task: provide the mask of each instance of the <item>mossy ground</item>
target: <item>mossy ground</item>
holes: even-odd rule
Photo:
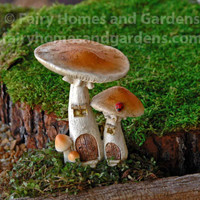
[[[3,35],[3,34],[7,32],[11,27],[14,22],[21,17],[25,16],[26,14],[32,10],[32,9],[25,8],[13,6],[10,4],[0,4],[0,39]]]
[[[148,35],[153,36],[166,36],[167,42],[160,43],[136,42],[132,39],[128,44],[121,39],[117,43],[115,39],[107,41],[99,39],[99,42],[116,47],[124,53],[130,60],[131,68],[127,76],[119,81],[103,84],[98,84],[90,93],[91,97],[108,88],[115,85],[120,85],[125,87],[135,94],[143,103],[146,109],[144,115],[139,118],[129,118],[123,122],[124,132],[126,136],[130,153],[128,160],[116,167],[110,168],[103,162],[98,165],[96,169],[82,167],[77,163],[64,165],[62,161],[62,155],[51,148],[29,152],[20,160],[8,176],[11,187],[9,193],[17,196],[37,195],[45,192],[65,191],[67,187],[70,192],[75,193],[83,189],[102,185],[106,185],[129,180],[142,180],[158,172],[154,161],[139,157],[131,148],[134,140],[141,145],[144,141],[146,135],[153,133],[160,135],[173,131],[193,129],[199,125],[200,109],[200,55],[199,42],[181,42],[182,36],[199,36],[199,24],[169,24],[165,23],[153,24],[142,23],[140,19],[143,13],[151,13],[151,16],[169,16],[173,14],[177,16],[198,16],[200,11],[200,5],[190,3],[186,0],[122,0],[97,0],[95,1],[87,1],[75,6],[55,5],[49,8],[43,8],[36,12],[31,12],[28,16],[17,21],[1,41],[0,50],[1,77],[6,85],[13,102],[19,101],[26,102],[32,106],[39,104],[46,110],[55,112],[60,118],[67,118],[67,109],[69,89],[69,84],[62,81],[62,77],[48,70],[36,61],[33,54],[34,49],[41,44],[52,40],[55,35],[66,39],[72,35],[82,39],[86,36],[105,36],[109,37],[118,36],[136,36],[142,33],[143,38]],[[103,17],[103,22],[98,24],[59,22],[60,17],[64,17],[66,13],[69,16],[89,16],[90,20],[94,16]],[[137,13],[137,22],[133,24],[123,21],[116,23],[111,23],[112,16],[122,16],[129,17]],[[103,115],[96,114],[99,123],[103,123]],[[176,36],[177,43],[170,42],[173,36]],[[47,19],[52,17],[53,21],[49,24]],[[44,17],[37,22],[38,16]],[[124,177],[125,172],[131,176]]]
[[[127,76],[115,82],[102,84],[96,84],[96,87],[90,91],[91,97],[108,88],[115,85],[120,85],[125,87],[135,94],[142,102],[145,108],[145,114],[139,118],[130,118],[123,122],[123,126],[128,137],[134,139],[141,145],[144,141],[146,135],[153,133],[160,135],[169,132],[185,129],[195,128],[199,125],[200,109],[200,89],[199,91],[200,58],[199,39],[197,43],[181,42],[183,36],[198,36],[199,32],[199,24],[182,23],[168,24],[165,22],[156,24],[152,23],[148,24],[141,22],[141,16],[145,13],[150,13],[151,16],[169,16],[174,13],[175,17],[182,16],[189,16],[193,17],[198,16],[200,9],[200,5],[190,3],[186,0],[179,1],[179,0],[170,1],[164,0],[109,0],[111,1],[102,0],[100,1],[87,1],[74,6],[55,5],[49,8],[43,8],[16,22],[1,42],[1,51],[0,55],[1,71],[1,75],[3,80],[7,86],[9,94],[14,102],[19,101],[26,102],[32,106],[40,103],[45,110],[57,112],[55,113],[62,118],[67,118],[67,109],[69,90],[69,84],[62,81],[62,77],[48,70],[40,64],[34,57],[33,52],[35,48],[41,44],[55,39],[54,35],[58,38],[68,38],[73,35],[77,38],[85,38],[86,35],[91,36],[105,36],[109,37],[118,36],[136,36],[142,33],[142,37],[149,35],[154,36],[166,37],[167,42],[135,42],[134,37],[129,44],[120,39],[118,43],[115,39],[107,41],[103,40],[99,40],[99,42],[116,47],[124,53],[130,61],[131,67]],[[95,16],[99,17],[102,21],[96,24],[88,23],[71,23],[61,20],[65,15],[78,17],[85,16],[91,19]],[[121,16],[130,17],[135,13],[137,14],[137,20],[135,24],[123,21],[116,23],[111,23],[112,16]],[[177,43],[169,41],[175,36]],[[52,18],[52,23],[48,22],[48,18]],[[37,22],[38,16],[43,17]],[[101,115],[98,119],[102,119]]]
[[[1,191],[0,198],[27,197],[47,196],[50,194],[54,196],[57,196],[62,193],[76,194],[81,191],[99,186],[103,186],[130,181],[138,182],[138,181],[154,179],[161,175],[161,174],[153,159],[149,159],[136,153],[129,155],[130,159],[114,167],[109,167],[105,161],[100,162],[95,169],[88,166],[82,166],[80,162],[72,163],[63,164],[63,154],[55,151],[54,144],[50,143],[47,149],[30,151],[23,155],[14,167],[12,171],[8,172],[3,178],[1,176],[0,185]]]

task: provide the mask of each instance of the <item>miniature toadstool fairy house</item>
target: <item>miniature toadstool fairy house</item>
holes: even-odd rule
[[[74,148],[80,155],[80,160],[86,164],[89,164],[95,168],[97,162],[103,158],[103,145],[95,118],[91,108],[88,89],[92,89],[94,83],[101,83],[114,81],[126,75],[129,69],[129,62],[126,56],[118,50],[114,48],[91,41],[79,39],[74,39],[70,40],[61,40],[47,43],[38,47],[35,51],[35,56],[39,62],[49,69],[65,77],[63,79],[71,84],[70,91],[68,114],[69,118],[69,126],[70,136],[73,140],[74,144]]]
[[[113,166],[120,162],[120,160],[124,160],[127,159],[128,153],[127,147],[121,127],[121,119],[128,117],[136,117],[140,116],[144,113],[144,109],[143,105],[139,99],[127,89],[119,86],[115,86],[104,91],[93,97],[91,104],[92,107],[97,110],[103,112],[106,119],[106,123],[104,133],[104,151],[106,159],[114,157],[114,160],[110,160],[108,164],[111,166]]]
[[[68,160],[69,162],[68,157],[69,152],[70,154],[72,143],[72,141],[70,137],[66,135],[62,134],[58,134],[55,139],[55,147],[58,152],[63,152],[64,156],[64,162],[66,163]]]

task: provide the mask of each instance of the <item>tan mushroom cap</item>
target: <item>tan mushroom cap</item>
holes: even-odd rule
[[[63,152],[67,150],[71,147],[72,143],[72,141],[69,136],[62,134],[58,134],[55,139],[55,147],[58,152]]]
[[[34,54],[38,61],[50,70],[55,72],[61,75],[70,77],[74,79],[79,79],[86,82],[100,83],[113,81],[118,79],[126,75],[129,69],[129,62],[126,56],[120,51],[112,47],[108,46],[92,41],[80,39],[71,39],[69,40],[60,40],[44,44],[35,49]]]
[[[68,155],[68,159],[70,162],[74,162],[77,160],[75,159],[80,159],[80,156],[78,152],[76,151],[71,151]]]
[[[115,86],[104,91],[93,97],[91,104],[92,107],[97,110],[109,115],[113,115],[118,116],[123,118],[130,117],[136,117],[141,116],[144,112],[144,107],[140,100],[132,93],[130,91],[123,87],[117,86]],[[118,102],[123,103],[124,107],[119,113],[116,109],[115,106]]]

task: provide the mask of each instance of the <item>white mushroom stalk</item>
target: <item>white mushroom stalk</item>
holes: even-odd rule
[[[95,167],[99,160],[103,159],[103,143],[100,137],[99,129],[98,128],[92,109],[90,105],[90,101],[88,89],[88,84],[91,89],[91,84],[89,85],[89,84],[79,80],[74,80],[73,83],[71,81],[70,91],[69,102],[68,113],[69,125],[70,135],[72,139],[74,142],[74,147],[81,156],[82,160],[84,164],[88,164],[92,167]],[[87,139],[88,133],[91,140],[92,141],[88,141],[88,137]],[[66,80],[66,77],[64,77],[63,80]],[[84,142],[80,141],[84,139]],[[88,156],[90,160],[88,160],[87,162]],[[94,137],[94,140],[91,138],[92,137]],[[80,136],[84,136],[82,137],[80,139]]]
[[[67,149],[67,150],[63,152],[64,159],[64,163],[69,162],[68,157],[69,153],[71,152],[71,148]]]
[[[104,112],[105,119],[106,117],[106,122],[104,132],[104,153],[105,157],[108,161],[108,165],[110,166],[114,166],[118,164],[120,161],[125,160],[127,159],[128,155],[128,151],[126,143],[123,132],[122,133],[121,122],[121,117],[118,117],[113,115],[105,114]]]

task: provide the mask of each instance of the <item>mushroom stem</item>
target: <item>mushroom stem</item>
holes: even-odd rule
[[[104,150],[105,158],[108,159],[114,157],[114,159],[113,160],[109,160],[108,165],[110,166],[114,166],[118,164],[121,160],[123,160],[127,159],[128,155],[128,151],[125,140],[122,130],[121,125],[121,119],[122,118],[111,115],[107,115],[106,118],[106,124],[104,132]]]
[[[69,124],[70,136],[73,140],[74,148],[80,155],[80,160],[89,164],[90,165],[92,165],[92,160],[95,163],[103,158],[103,143],[100,137],[99,129],[97,124],[91,107],[90,106],[90,101],[89,94],[87,86],[87,83],[75,80],[73,85],[72,83],[70,89],[69,105],[68,110],[69,120]],[[86,162],[89,161],[91,162]]]
[[[64,163],[69,162],[68,157],[69,152],[70,154],[71,148],[67,149],[67,150],[63,152],[64,158]]]

